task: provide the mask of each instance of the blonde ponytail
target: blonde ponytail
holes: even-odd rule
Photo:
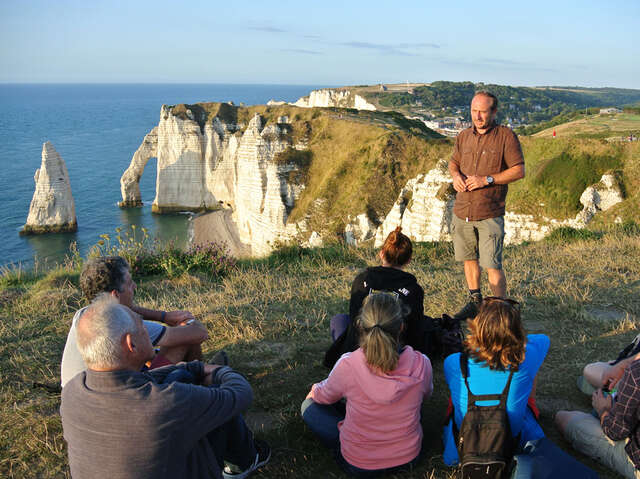
[[[404,313],[404,307],[394,295],[381,292],[368,295],[364,302],[358,318],[358,323],[361,331],[360,344],[364,352],[368,364],[373,368],[385,373],[393,371],[397,366],[399,356],[398,351],[400,334],[402,330]]]

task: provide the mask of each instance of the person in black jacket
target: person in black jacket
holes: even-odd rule
[[[402,270],[411,261],[412,251],[412,244],[410,239],[405,235],[401,233],[401,227],[397,227],[387,237],[379,253],[382,266],[370,267],[358,274],[352,285],[349,309],[349,314],[340,314],[333,317],[330,323],[331,335],[334,342],[325,356],[324,364],[328,367],[332,367],[342,354],[356,350],[358,346],[358,334],[353,320],[358,316],[364,300],[372,291],[386,291],[398,298],[406,307],[405,326],[402,338],[403,342],[421,351],[423,339],[420,326],[423,319],[423,308],[424,290],[417,282],[415,276]]]

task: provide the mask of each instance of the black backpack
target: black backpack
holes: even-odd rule
[[[511,369],[507,383],[501,394],[474,395],[470,390],[467,378],[468,374],[467,355],[463,353],[460,356],[460,366],[468,393],[468,402],[467,411],[462,422],[458,437],[458,450],[461,467],[461,479],[491,478],[500,479],[508,477],[513,465],[513,458],[519,438],[512,437],[510,425],[506,409],[507,398],[514,370]],[[478,406],[477,401],[500,400],[499,404],[494,406]]]

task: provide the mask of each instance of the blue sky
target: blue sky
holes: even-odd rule
[[[568,85],[640,88],[640,2],[636,0],[620,1],[529,2],[403,1],[245,1],[93,0],[0,0],[0,82],[264,83],[344,85],[447,80],[522,85]]]

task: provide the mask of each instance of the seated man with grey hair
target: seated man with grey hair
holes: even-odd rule
[[[142,316],[153,345],[157,347],[159,351],[150,364],[151,369],[157,367],[180,362],[202,359],[201,343],[207,339],[208,335],[206,328],[187,311],[156,311],[134,305],[133,299],[136,285],[131,277],[129,265],[126,260],[118,256],[91,258],[85,264],[80,276],[80,287],[89,302],[102,293],[108,293],[122,304]],[[86,369],[76,345],[76,323],[87,308],[82,308],[74,315],[63,353],[61,368],[61,380],[62,388],[73,376]]]
[[[143,364],[153,357],[153,347],[140,316],[105,293],[97,298],[86,310],[77,323],[77,346],[88,368],[71,379],[63,389],[60,409],[65,440],[68,445],[69,463],[73,479],[108,477],[123,479],[202,478],[244,478],[269,461],[271,448],[265,443],[254,438],[240,414],[248,408],[252,400],[252,389],[244,377],[227,366],[204,364],[198,361],[163,367],[145,372],[140,371]],[[194,377],[197,384],[164,381],[168,375],[182,368]]]

